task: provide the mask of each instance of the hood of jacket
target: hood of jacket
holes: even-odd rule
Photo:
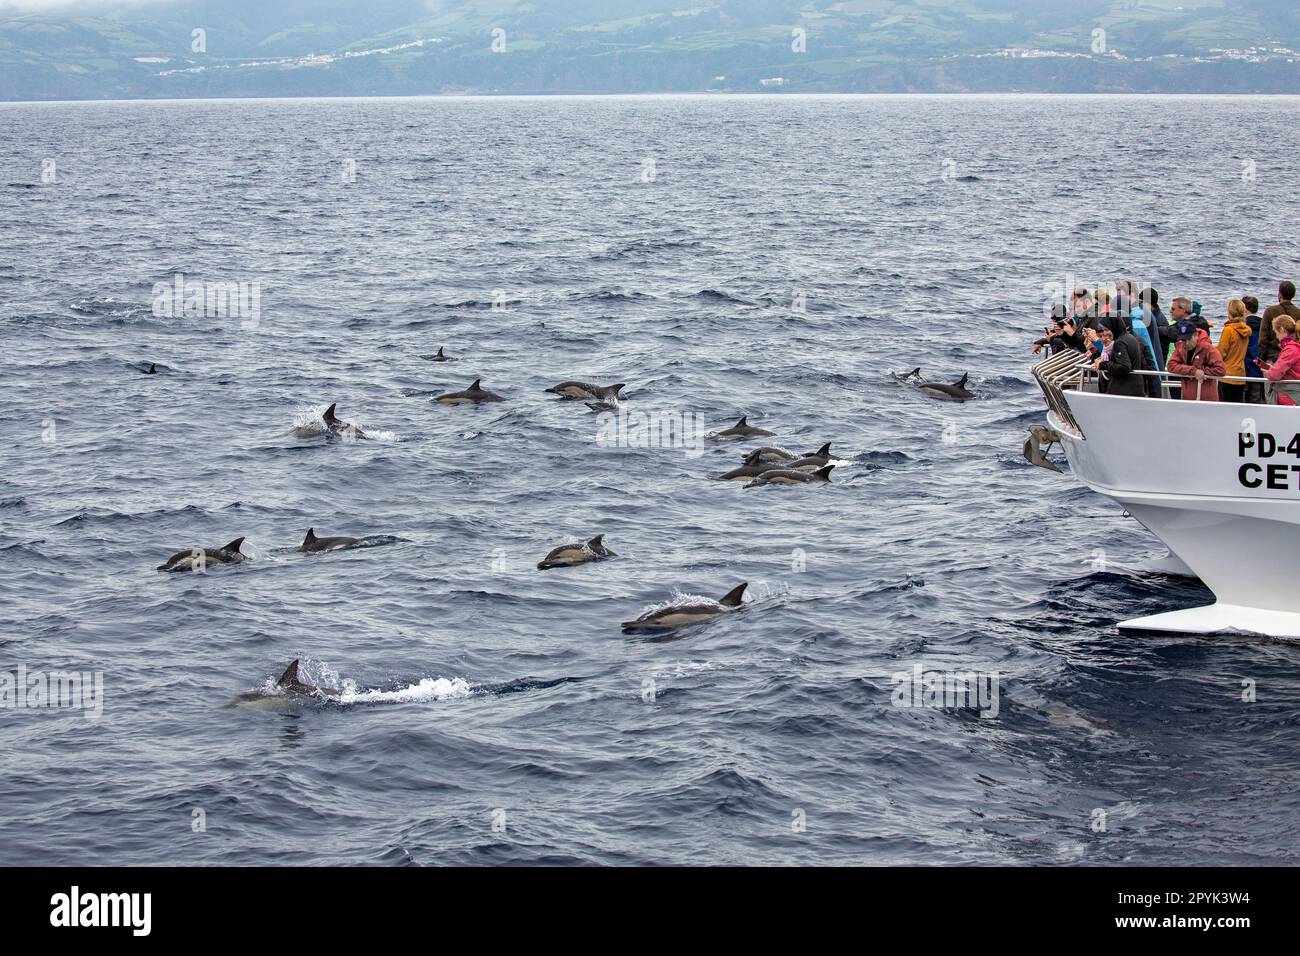
[[[1251,328],[1244,319],[1236,318],[1231,318],[1223,327],[1221,335],[1230,337],[1229,339],[1237,339],[1244,340],[1249,338],[1252,332]]]

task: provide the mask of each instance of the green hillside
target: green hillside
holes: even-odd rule
[[[362,5],[341,0],[293,0],[275,5],[249,0],[178,0],[120,5],[97,2],[45,12],[0,14],[0,99],[384,94],[729,91],[1077,91],[1300,92],[1300,9],[1290,0],[1050,0],[958,0],[951,2],[872,0],[534,0],[380,0]]]

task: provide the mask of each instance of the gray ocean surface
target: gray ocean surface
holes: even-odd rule
[[[0,864],[1294,864],[1300,856],[1300,647],[1262,640],[1119,636],[1114,621],[1209,601],[1198,583],[1140,571],[1163,548],[1113,503],[1023,460],[1019,444],[1044,411],[1028,370],[1050,286],[1132,279],[1200,299],[1215,322],[1243,292],[1270,302],[1279,277],[1299,278],[1297,98],[773,96],[0,104],[0,672],[102,671],[103,717],[46,708],[0,709]],[[624,408],[727,427],[743,414],[800,453],[830,440],[839,463],[828,486],[758,489],[712,480],[759,441],[654,448],[597,444],[598,414],[543,392],[564,379],[627,383]],[[892,675],[913,669],[998,674],[999,711],[895,707]],[[718,597],[745,580],[751,604],[665,641],[621,634],[618,624],[678,593]],[[176,278],[257,283],[259,316],[155,316],[153,288]],[[266,688],[293,658],[342,699],[230,707],[236,695]],[[245,536],[251,561],[194,575],[154,570],[170,553]],[[573,569],[536,570],[551,547],[601,533],[618,558]],[[890,376],[916,366],[939,382],[970,374],[975,401],[945,404]],[[291,435],[331,403],[372,441]],[[306,531],[367,538],[368,546],[319,556],[293,553]],[[506,403],[446,408],[429,400],[479,378]]]

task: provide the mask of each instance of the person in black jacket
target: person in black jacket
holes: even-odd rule
[[[1144,345],[1134,336],[1125,320],[1117,315],[1110,315],[1105,318],[1106,326],[1111,332],[1114,340],[1107,360],[1099,361],[1097,367],[1099,371],[1105,372],[1108,378],[1107,394],[1134,397],[1146,397],[1147,391],[1144,375],[1132,374],[1136,371],[1150,370],[1151,360]]]
[[[1048,346],[1053,356],[1067,349],[1083,353],[1086,347],[1082,330],[1077,326],[1075,318],[1067,313],[1066,307],[1058,302],[1052,309],[1053,328],[1045,330],[1046,335],[1035,342],[1033,351],[1037,355],[1044,346]]]
[[[1148,329],[1160,368],[1162,371],[1170,341],[1167,337],[1171,331],[1167,328],[1170,322],[1160,308],[1158,291],[1148,286],[1141,291],[1140,298],[1144,320]]]

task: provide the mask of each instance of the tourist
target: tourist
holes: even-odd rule
[[[1251,330],[1251,334],[1245,360],[1245,375],[1250,378],[1258,379],[1264,376],[1258,365],[1261,321],[1258,298],[1247,295],[1242,297],[1242,301],[1247,311],[1246,321]],[[1245,384],[1244,401],[1251,404],[1262,404],[1264,400],[1264,386],[1262,382],[1255,381]]]
[[[1261,359],[1272,364],[1279,358],[1280,346],[1273,327],[1273,320],[1281,315],[1287,315],[1295,321],[1300,321],[1300,310],[1293,303],[1296,291],[1295,284],[1288,280],[1279,284],[1278,304],[1269,307],[1263,314],[1261,323],[1259,351]]]
[[[1300,343],[1296,336],[1297,322],[1288,315],[1278,315],[1273,321],[1274,337],[1279,341],[1279,358],[1274,362],[1259,361],[1259,366],[1264,370],[1269,381],[1269,403],[1292,406],[1300,404],[1300,381],[1294,381],[1300,378]]]
[[[1207,328],[1187,317],[1178,321],[1176,333],[1178,343],[1168,364],[1168,372],[1180,378],[1182,399],[1215,402],[1219,400],[1217,378],[1225,374],[1223,358],[1210,340]],[[1175,300],[1175,307],[1180,302],[1186,303],[1185,299]],[[1190,314],[1190,302],[1187,310]]]
[[[1227,376],[1244,377],[1246,373],[1246,358],[1253,331],[1245,320],[1247,309],[1242,300],[1234,299],[1229,302],[1227,307],[1228,319],[1221,332],[1218,347]],[[1222,402],[1244,403],[1245,383],[1224,381],[1219,384],[1219,391]]]

